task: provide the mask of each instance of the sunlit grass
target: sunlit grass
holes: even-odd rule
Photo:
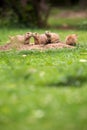
[[[86,26],[87,24],[87,18],[61,18],[55,17],[57,18],[52,17],[54,18],[50,17],[48,21],[48,24],[55,27],[59,26],[63,26],[64,27],[69,26],[74,27],[72,26],[78,27],[82,29],[82,27]],[[55,20],[54,21],[54,19],[55,19]],[[84,27],[84,29],[85,29],[85,28]]]

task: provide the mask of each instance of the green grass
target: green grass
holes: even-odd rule
[[[65,26],[69,27],[74,28],[72,27],[79,29],[85,29],[83,30],[87,29],[87,18],[60,18],[56,17],[58,18],[50,17],[48,21],[48,24],[52,27],[58,27],[62,26],[63,27],[67,27]],[[55,20],[54,21],[54,19],[55,19]]]
[[[4,52],[0,52],[0,130],[20,130],[18,129],[25,130],[81,130],[87,130],[87,32],[85,31],[71,31],[51,30],[54,32],[58,32],[62,40],[64,40],[65,36],[71,33],[75,33],[79,36],[78,40],[79,44],[75,49],[66,49],[42,51],[21,51],[19,52],[15,50],[11,51]],[[27,29],[4,29],[6,28],[0,30],[0,44],[5,44],[8,39],[8,35],[22,34],[30,30]],[[37,31],[43,34],[44,30],[31,30],[33,33]],[[86,62],[80,62],[83,58]]]
[[[62,17],[58,14],[61,14],[61,12],[64,13],[64,11],[67,12],[65,11],[70,12],[80,12],[81,10],[77,8],[69,9],[64,8],[66,9],[61,9],[56,8],[52,9],[52,10],[49,17],[48,21],[48,25],[49,23],[50,27],[54,28],[55,26],[55,28],[58,27],[66,28],[77,29],[86,30],[87,28],[87,18],[85,17],[78,17],[74,16],[76,17],[72,16],[72,19],[71,17],[67,17],[67,15],[65,12],[66,18],[65,16],[63,17],[62,15]]]

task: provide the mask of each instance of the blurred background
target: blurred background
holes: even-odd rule
[[[87,0],[0,0],[0,27],[6,26],[9,27],[27,27],[34,28],[38,27],[41,28],[45,27],[54,28],[70,29],[87,29]]]

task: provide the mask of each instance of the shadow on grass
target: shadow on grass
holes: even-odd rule
[[[80,30],[84,31],[87,30],[87,25],[69,25],[65,26],[61,25],[50,25],[49,24],[48,29],[54,29],[67,30]]]
[[[66,79],[58,82],[55,82],[46,84],[46,86],[51,87],[82,87],[83,85],[87,83],[87,79],[86,76],[80,76],[74,77],[76,76],[67,76]]]

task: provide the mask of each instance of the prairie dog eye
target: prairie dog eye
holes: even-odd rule
[[[32,33],[31,32],[27,32],[28,35],[32,35]]]

